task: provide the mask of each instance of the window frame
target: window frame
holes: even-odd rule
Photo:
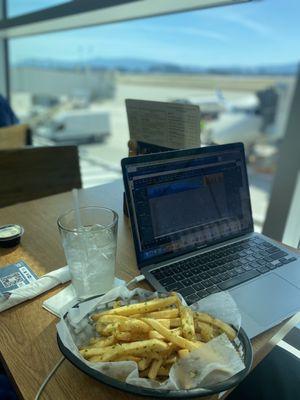
[[[181,12],[213,7],[251,2],[260,0],[184,0],[163,0],[106,0],[102,0],[100,5],[98,0],[75,0],[59,5],[50,7],[34,12],[14,17],[7,18],[7,0],[0,0],[0,92],[9,99],[10,95],[9,84],[9,65],[8,42],[9,38],[21,37],[98,25]],[[298,190],[296,177],[299,173],[298,154],[292,151],[295,147],[295,141],[298,133],[294,119],[299,118],[298,114],[294,115],[295,107],[291,106],[289,118],[284,139],[284,143],[280,151],[280,162],[275,179],[263,232],[276,239],[282,241],[288,220],[293,219],[291,213],[295,214],[293,204],[293,194]],[[281,196],[281,189],[286,176],[294,176],[287,190],[287,195],[283,204],[275,200]],[[296,90],[294,94],[294,100],[300,98],[300,72],[297,78]]]
[[[44,9],[14,17],[0,19],[0,37],[8,38],[32,35],[86,27],[149,17],[207,8],[251,2],[256,0],[166,0],[101,0],[101,4],[98,0],[74,0],[63,4],[49,7]],[[5,2],[10,0],[1,0]]]
[[[9,79],[9,68],[8,61],[9,63],[8,50],[8,42],[6,38],[1,38],[1,35],[0,38],[0,94],[4,95],[9,101],[10,96]],[[7,15],[6,11],[6,0],[0,0],[0,20],[5,20]]]

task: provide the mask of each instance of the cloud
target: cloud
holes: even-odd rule
[[[228,38],[227,36],[220,33],[216,32],[212,30],[195,28],[183,27],[164,27],[160,26],[156,28],[155,26],[142,26],[139,28],[145,31],[154,32],[157,34],[161,33],[174,34],[190,35],[194,36],[198,36],[208,39],[206,38],[211,39],[226,43],[230,40]]]
[[[228,42],[228,37],[226,37],[226,35],[210,30],[201,29],[195,28],[178,28],[179,32],[184,34],[197,35],[207,38],[213,39],[216,40],[223,42]]]
[[[231,12],[225,12],[222,14],[218,14],[217,18],[227,22],[231,22],[241,26],[255,33],[259,34],[263,36],[270,36],[274,33],[270,27],[265,24],[263,24],[250,18],[237,13]]]

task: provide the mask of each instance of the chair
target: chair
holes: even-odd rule
[[[7,149],[20,148],[32,144],[31,133],[29,126],[25,124],[21,124],[19,125],[13,125],[8,127],[0,128],[0,149]]]
[[[76,188],[81,188],[81,177],[80,172],[78,150],[77,146],[52,146],[50,147],[30,147],[19,149],[14,149],[0,150],[0,207],[7,206],[13,204],[67,191]]]

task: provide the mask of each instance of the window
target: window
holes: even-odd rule
[[[32,12],[38,11],[46,8],[49,7],[55,6],[64,3],[65,3],[69,0],[45,0],[41,1],[37,0],[24,1],[14,0],[7,0],[7,13],[8,17],[14,17],[18,16]]]
[[[92,176],[82,179],[86,186],[120,177],[119,161],[127,154],[128,128],[124,100],[128,98],[184,102],[199,104],[202,111],[202,142],[206,144],[239,141],[245,142],[255,224],[260,230],[264,220],[277,161],[277,157],[297,67],[300,29],[297,19],[300,9],[298,2],[294,0],[289,2],[289,8],[284,0],[258,2],[164,16],[9,40],[11,90],[13,107],[22,120],[29,123],[35,130],[35,143],[57,143],[69,140],[97,142],[80,146],[83,163],[96,166]]]

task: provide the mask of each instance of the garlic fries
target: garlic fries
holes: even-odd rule
[[[119,301],[114,303],[114,308],[93,314],[91,318],[95,325],[95,329],[102,336],[92,338],[87,346],[81,348],[80,353],[86,359],[92,362],[106,362],[133,361],[137,363],[140,376],[155,380],[166,380],[170,369],[177,360],[188,356],[190,352],[199,348],[206,342],[222,333],[226,333],[229,339],[233,340],[236,335],[235,330],[227,324],[204,313],[193,312],[190,308],[182,305],[176,294],[172,292],[170,296],[128,305],[121,306]]]

